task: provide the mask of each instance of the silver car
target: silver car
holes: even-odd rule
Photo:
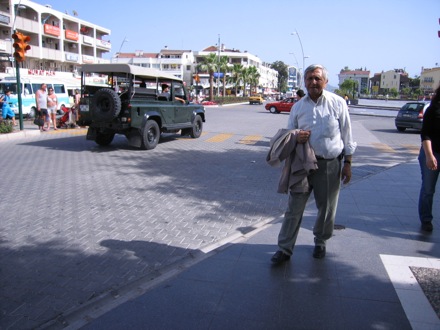
[[[413,101],[405,104],[399,111],[395,120],[395,126],[399,132],[404,132],[408,128],[420,130],[422,129],[423,116],[430,103],[429,101]]]

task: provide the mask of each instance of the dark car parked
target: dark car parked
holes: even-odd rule
[[[395,126],[399,132],[404,132],[408,128],[416,129],[421,131],[422,125],[424,112],[425,112],[430,103],[426,101],[412,101],[414,102],[409,102],[404,105],[399,111],[395,120]]]

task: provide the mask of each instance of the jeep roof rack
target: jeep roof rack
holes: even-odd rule
[[[82,65],[80,71],[88,73],[108,73],[115,72],[132,74],[136,76],[146,78],[150,78],[167,79],[175,81],[182,81],[182,79],[174,75],[168,74],[162,71],[156,69],[150,68],[146,68],[134,65],[125,64],[119,63],[107,63],[103,64],[86,64]]]

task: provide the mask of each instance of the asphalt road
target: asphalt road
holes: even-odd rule
[[[51,131],[36,137],[0,143],[0,165],[3,170],[0,233],[0,308],[1,312],[0,329],[62,328],[65,316],[113,297],[128,294],[135,294],[140,285],[147,285],[186,264],[203,257],[209,251],[259,227],[265,223],[281,220],[286,204],[286,196],[275,193],[281,169],[268,167],[265,160],[270,138],[287,123],[287,114],[272,115],[261,106],[242,105],[238,106],[207,108],[207,119],[201,139],[193,139],[172,134],[164,135],[156,150],[144,151],[130,148],[124,137],[117,137],[111,146],[103,148],[85,139],[85,129]],[[359,146],[353,164],[354,182],[391,166],[415,158],[419,142],[417,134],[397,134],[392,127],[392,119],[359,116],[353,115],[353,130]]]

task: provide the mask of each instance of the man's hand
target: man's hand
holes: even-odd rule
[[[352,174],[351,171],[351,164],[345,163],[342,169],[342,180],[343,184],[346,184],[350,182]]]
[[[304,143],[309,139],[311,132],[309,131],[304,130],[300,130],[297,135],[297,143],[303,144]]]

